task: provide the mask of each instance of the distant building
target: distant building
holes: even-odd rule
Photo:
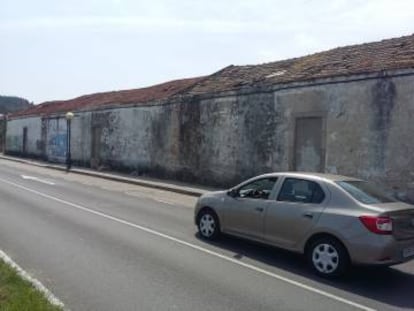
[[[414,202],[414,147],[412,135],[414,131],[414,35],[377,42],[339,48],[294,59],[250,66],[229,66],[207,77],[174,81],[144,89],[87,95],[71,100],[46,103],[12,115],[7,127],[7,153],[40,157],[52,161],[64,161],[66,150],[66,124],[63,113],[70,111],[76,113],[72,125],[72,158],[80,165],[135,172],[151,176],[189,181],[216,186],[228,186],[248,177],[265,172],[295,170],[328,172],[349,175],[377,181],[391,187],[402,198]]]

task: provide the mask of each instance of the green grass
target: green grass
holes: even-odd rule
[[[0,311],[60,311],[60,308],[52,305],[48,302],[41,292],[37,291],[30,283],[22,279],[16,272],[16,271],[1,260],[0,261]]]

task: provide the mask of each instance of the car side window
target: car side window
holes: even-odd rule
[[[277,178],[275,177],[271,177],[269,178],[265,178],[257,180],[254,181],[248,184],[241,187],[238,191],[239,197],[243,198],[264,199],[264,200],[268,199],[277,180]]]
[[[294,178],[286,178],[283,184],[277,199],[279,201],[295,202],[306,203],[312,203],[317,204],[321,203],[324,199],[325,195],[322,189],[318,183],[312,181]]]

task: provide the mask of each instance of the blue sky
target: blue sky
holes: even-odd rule
[[[228,65],[256,64],[299,56],[340,46],[397,37],[414,33],[414,0],[315,0],[290,1],[268,0],[211,0],[207,1],[191,0],[76,0],[68,1],[46,0],[0,0],[0,94],[22,96],[36,103],[56,99],[65,99],[96,92],[143,87],[169,80],[210,74]]]

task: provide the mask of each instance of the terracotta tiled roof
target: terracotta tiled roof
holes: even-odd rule
[[[184,91],[202,79],[204,77],[199,77],[193,78],[172,81],[157,85],[144,88],[91,94],[68,100],[46,102],[12,114],[11,117],[34,115],[47,115],[57,113],[63,113],[69,111],[75,111],[80,109],[97,107],[112,104],[120,105],[125,104],[144,104],[152,101],[163,100],[178,94]]]
[[[252,86],[271,85],[312,80],[322,78],[379,72],[385,70],[390,70],[414,68],[414,35],[385,40],[378,42],[342,47],[302,57],[258,65],[246,66],[229,66],[218,72],[199,82],[189,92],[195,94],[223,91],[238,89],[247,85]]]

